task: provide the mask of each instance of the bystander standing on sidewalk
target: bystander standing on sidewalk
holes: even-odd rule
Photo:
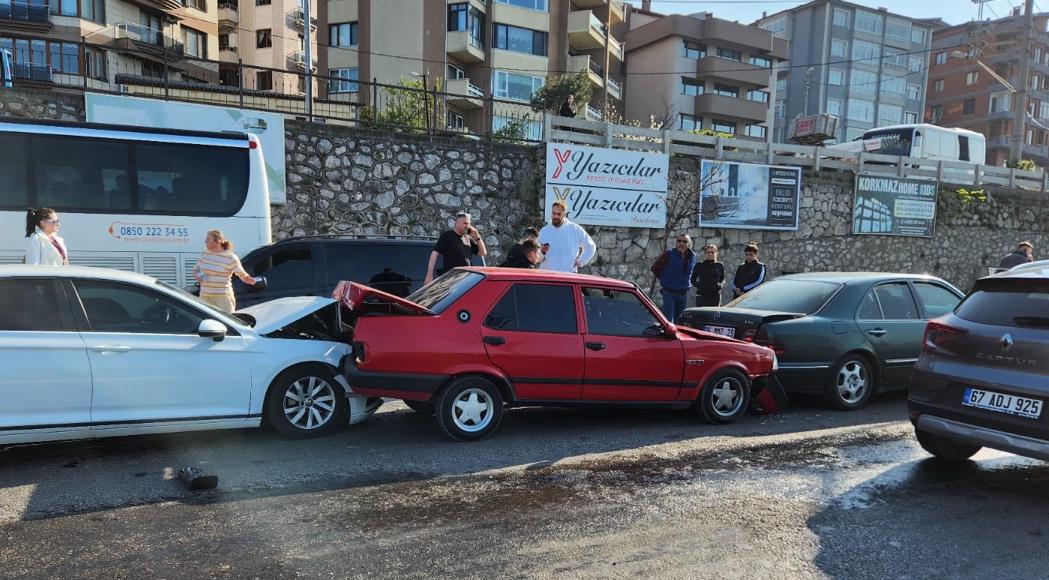
[[[675,248],[666,250],[651,267],[652,272],[658,276],[661,285],[662,307],[663,313],[669,321],[675,322],[687,305],[687,294],[690,287],[694,269],[697,261],[697,256],[691,248],[692,239],[687,234],[680,234],[676,239]]]
[[[521,250],[509,256],[504,262],[499,265],[500,267],[533,269],[537,269],[541,260],[541,253],[540,248],[537,242],[533,240],[525,240],[520,244]]]
[[[759,249],[756,243],[752,242],[746,245],[744,249],[745,261],[737,269],[732,285],[734,296],[738,297],[752,290],[764,282],[766,278],[766,266],[758,260]]]
[[[233,245],[220,230],[210,230],[207,234],[205,251],[200,257],[193,270],[193,275],[200,284],[200,299],[222,311],[231,313],[236,310],[236,302],[231,282],[232,275],[237,275],[245,284],[252,286],[256,284],[256,279],[249,275],[242,266],[239,258],[233,251]]]
[[[584,228],[568,219],[566,202],[557,200],[552,203],[551,214],[551,222],[541,229],[539,240],[544,257],[540,269],[564,272],[576,272],[592,260],[596,253],[596,244]]]
[[[485,243],[478,230],[471,225],[472,219],[469,213],[459,212],[456,216],[453,228],[441,234],[430,256],[424,283],[428,284],[434,279],[436,263],[439,256],[443,259],[442,272],[436,272],[437,276],[456,267],[469,266],[472,255],[487,256],[487,249]]]
[[[1033,244],[1028,241],[1021,241],[1014,251],[1007,255],[1000,261],[999,268],[1006,270],[1010,269],[1016,266],[1034,261],[1033,250]]]
[[[28,208],[26,216],[26,238],[28,238],[24,263],[30,265],[43,265],[60,266],[69,264],[68,252],[63,239],[58,234],[60,223],[57,212],[50,208],[42,208],[38,209]]]
[[[721,294],[725,278],[724,264],[718,260],[718,246],[709,243],[704,249],[704,260],[698,263],[693,272],[691,282],[697,291],[696,298],[696,306],[700,307],[709,306],[716,307],[721,305]]]

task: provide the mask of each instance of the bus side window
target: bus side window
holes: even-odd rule
[[[965,136],[959,136],[959,154],[958,159],[962,161],[970,161],[969,146],[969,137]]]

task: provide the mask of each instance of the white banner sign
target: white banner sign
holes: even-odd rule
[[[664,228],[666,221],[666,204],[669,158],[666,154],[590,147],[571,144],[548,143],[546,162],[546,189],[544,213],[548,220],[553,202],[559,199],[568,204],[569,218],[578,224],[627,227]]]
[[[232,131],[257,135],[259,139],[265,163],[271,204],[286,204],[284,117],[280,114],[234,108],[92,93],[86,95],[86,115],[89,122],[117,124],[168,129],[207,131]]]

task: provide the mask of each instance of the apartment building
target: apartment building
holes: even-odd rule
[[[424,78],[428,87],[441,86],[451,95],[446,104],[449,128],[478,131],[489,115],[480,113],[485,107],[494,107],[492,130],[527,113],[526,103],[549,75],[586,71],[595,91],[584,115],[601,119],[605,105],[621,110],[623,46],[620,39],[626,10],[622,0],[326,0],[321,8],[320,69],[326,74],[346,81],[330,83],[327,98],[357,98],[361,79],[395,86],[403,78]],[[533,119],[528,130],[534,134],[538,129]],[[360,94],[360,101],[370,102],[370,95]],[[505,103],[486,101],[484,97],[493,97]]]
[[[762,29],[715,18],[709,13],[665,16],[641,9],[630,11],[629,30],[626,36],[627,58],[626,76],[627,82],[626,117],[647,123],[650,117],[670,122],[670,128],[685,130],[707,129],[747,137],[767,139],[773,64],[788,58],[788,42]]]
[[[61,84],[109,87],[112,82],[161,79],[167,64],[169,81],[218,82],[217,66],[196,60],[212,58],[218,51],[217,5],[206,0],[32,0],[28,2],[1,0],[0,5],[0,48],[11,52],[14,63],[14,76],[18,80],[43,86]]]
[[[1023,101],[988,71],[984,64],[1015,89],[1023,88],[1020,65],[1025,57],[1029,60],[1029,76],[1027,81],[1025,122],[1021,132],[1024,140],[1021,151],[1023,158],[1034,160],[1040,167],[1049,164],[1049,32],[1049,13],[1034,14],[1035,31],[1030,52],[1025,56],[1023,48],[1024,18],[1018,11],[1007,17],[987,22],[973,22],[934,31],[929,63],[928,97],[925,117],[929,122],[943,126],[969,129],[986,135],[987,149],[987,164],[1002,166],[1009,160],[1013,141],[1016,105]]]
[[[776,118],[774,140],[784,142],[788,122],[798,117],[826,113],[840,117],[838,140],[851,140],[872,127],[917,122],[924,116],[928,72],[927,63],[932,40],[932,25],[928,22],[840,0],[815,0],[801,6],[761,18],[754,24],[790,41],[789,67],[785,67],[777,79]]]
[[[223,84],[257,90],[273,91],[284,94],[301,94],[305,92],[306,53],[305,38],[305,0],[218,0],[218,56]],[[318,71],[318,4],[315,0],[311,5],[310,31],[313,73]]]

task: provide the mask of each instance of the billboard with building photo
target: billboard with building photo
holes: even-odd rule
[[[703,160],[700,167],[699,227],[782,230],[798,230],[801,183],[801,168],[708,160]]]
[[[853,233],[924,237],[933,237],[938,193],[938,182],[934,180],[907,178],[868,174],[857,174],[853,215]]]
[[[281,114],[234,108],[94,93],[86,93],[85,98],[87,122],[106,123],[170,129],[209,131],[231,131],[256,135],[259,139],[265,163],[271,204],[286,204],[284,119]]]

